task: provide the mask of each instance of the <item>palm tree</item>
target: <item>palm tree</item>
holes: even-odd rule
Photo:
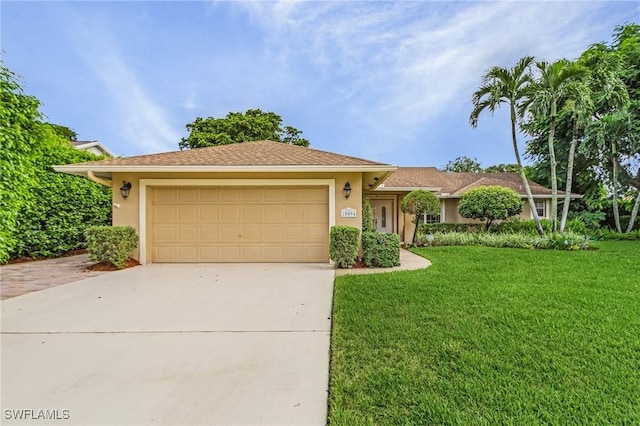
[[[510,109],[511,133],[514,152],[519,171],[527,196],[537,231],[541,235],[545,234],[539,219],[529,184],[524,172],[518,146],[516,128],[518,121],[522,116],[521,106],[526,101],[527,87],[533,83],[530,68],[535,59],[530,56],[525,56],[511,69],[494,66],[483,75],[481,87],[473,95],[472,100],[474,108],[470,115],[469,121],[472,127],[477,127],[479,114],[487,108],[492,114],[502,104],[508,104]]]
[[[558,108],[562,101],[570,99],[573,91],[573,83],[582,79],[585,75],[585,70],[568,60],[562,59],[551,63],[543,61],[536,62],[535,66],[538,72],[538,77],[534,84],[527,86],[527,100],[523,103],[522,108],[530,111],[535,117],[549,117],[549,125],[548,144],[552,195],[551,218],[551,232],[557,231],[558,225],[558,199],[557,176],[557,165],[555,153],[554,141]]]
[[[578,82],[572,85],[573,96],[565,104],[563,109],[571,115],[572,129],[572,133],[567,164],[567,171],[563,209],[559,227],[559,233],[564,232],[567,220],[570,205],[573,180],[573,169],[576,152],[581,130],[587,126],[593,114],[593,104],[591,94],[589,87],[581,82]]]
[[[611,166],[611,187],[613,206],[613,212],[616,230],[621,233],[622,231],[619,216],[618,196],[619,180],[620,155],[618,147],[620,143],[624,143],[629,134],[633,131],[630,116],[628,110],[620,110],[604,115],[590,125],[587,130],[586,149],[590,152],[599,156],[603,165],[607,165],[607,169]]]

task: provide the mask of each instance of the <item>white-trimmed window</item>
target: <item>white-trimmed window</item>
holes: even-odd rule
[[[546,218],[546,201],[544,200],[534,200],[537,213],[540,218]]]
[[[428,224],[435,223],[439,223],[441,222],[441,218],[440,214],[436,215],[431,215],[421,214],[421,218],[420,219],[423,223]]]

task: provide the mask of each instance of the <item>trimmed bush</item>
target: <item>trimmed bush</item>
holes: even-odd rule
[[[481,186],[483,187],[474,188],[463,194],[459,202],[458,209],[461,216],[471,219],[480,219],[485,221],[485,230],[488,230],[492,223],[497,220],[505,220],[522,212],[523,206],[523,202],[515,191],[505,187],[499,186]]]
[[[439,213],[440,207],[440,201],[434,193],[424,190],[414,190],[407,194],[402,200],[400,204],[401,210],[404,213],[413,215],[414,217],[412,222],[416,225],[414,231],[411,242],[414,242],[417,234],[420,214],[424,214],[435,215]]]
[[[443,233],[439,232],[433,234],[433,240],[429,245],[438,246],[456,246],[481,245],[490,247],[509,248],[540,249],[569,250],[583,250],[588,248],[589,244],[589,237],[573,232],[567,231],[562,234],[554,233],[550,233],[542,237],[528,233],[505,233],[499,234],[483,232],[476,233],[456,232]]]
[[[375,231],[373,210],[369,199],[363,196],[362,209],[362,232],[373,232]]]
[[[364,261],[367,267],[376,266],[384,268],[394,267],[400,265],[400,239],[399,235],[392,233],[370,232],[363,232],[362,237],[362,242],[364,254]]]
[[[110,263],[120,269],[124,267],[132,251],[137,247],[138,239],[135,229],[129,226],[125,227],[119,226],[95,226],[86,230],[85,235],[87,243],[87,250],[89,257],[92,261],[105,261]]]
[[[335,264],[337,268],[347,268],[354,265],[357,257],[360,243],[360,230],[357,228],[349,226],[332,226],[330,233],[330,258]]]

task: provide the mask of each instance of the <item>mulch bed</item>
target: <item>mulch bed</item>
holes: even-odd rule
[[[87,270],[94,271],[116,271],[120,269],[108,262],[100,262],[87,267]],[[124,269],[141,265],[136,259],[129,258],[125,264]]]

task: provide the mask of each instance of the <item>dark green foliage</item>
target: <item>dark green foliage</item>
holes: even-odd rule
[[[33,200],[29,193],[34,184],[31,151],[37,143],[38,136],[40,132],[40,122],[41,116],[38,110],[40,103],[36,98],[25,94],[19,78],[12,72],[0,63],[0,263],[6,262],[17,241],[14,231],[19,210]]]
[[[416,226],[414,230],[414,234],[412,239],[412,243],[415,240],[417,233],[420,214],[437,215],[440,209],[440,201],[434,193],[424,190],[414,190],[407,194],[401,201],[401,212],[410,214],[414,216],[413,222]]]
[[[25,95],[18,78],[10,71],[0,65],[0,94],[1,98],[0,119],[0,237],[0,264],[12,258],[23,256],[36,258],[62,254],[67,251],[83,247],[83,230],[90,225],[109,223],[111,211],[110,190],[86,179],[54,172],[50,166],[95,160],[100,158],[86,151],[79,151],[70,145],[68,138],[74,136],[75,132],[65,127],[41,122],[41,116],[38,111],[39,101],[31,96]]]
[[[21,257],[40,258],[56,256],[75,249],[84,248],[84,232],[89,226],[110,224],[111,218],[111,189],[80,177],[58,173],[52,170],[51,165],[73,163],[98,159],[99,157],[85,151],[76,150],[66,140],[59,137],[43,124],[38,146],[33,153],[34,184],[30,191],[30,195],[36,202],[26,204],[20,209],[14,231],[17,243],[11,252],[11,257]]]
[[[236,112],[229,112],[225,118],[209,117],[205,119],[198,117],[191,123],[187,124],[186,128],[190,133],[187,138],[183,138],[179,144],[180,149],[189,149],[261,140],[270,140],[300,146],[309,147],[309,140],[299,137],[303,132],[291,126],[283,126],[281,117],[273,112],[264,112],[259,109],[250,109],[246,113]]]
[[[135,229],[129,226],[124,227],[120,226],[97,226],[86,229],[85,234],[87,245],[87,251],[90,259],[94,261],[108,262],[120,269],[124,267],[132,251],[137,247],[138,239]]]
[[[369,198],[363,197],[362,208],[362,232],[371,232],[375,231],[373,211]]]
[[[354,265],[355,263],[359,248],[360,242],[360,231],[358,228],[347,226],[332,226],[330,233],[330,258],[335,264],[337,268],[347,268]]]
[[[369,232],[362,232],[362,243],[364,255],[364,261],[367,267],[376,266],[384,268],[394,267],[400,265],[400,238],[398,234],[391,233]]]
[[[489,229],[494,220],[505,220],[522,212],[523,207],[523,203],[518,194],[511,189],[499,186],[484,186],[469,190],[461,198],[458,207],[459,214],[466,218],[485,220],[485,229]]]
[[[482,172],[483,170],[476,157],[472,158],[465,156],[460,156],[454,160],[449,162],[443,167],[442,171],[449,172],[477,173]]]

